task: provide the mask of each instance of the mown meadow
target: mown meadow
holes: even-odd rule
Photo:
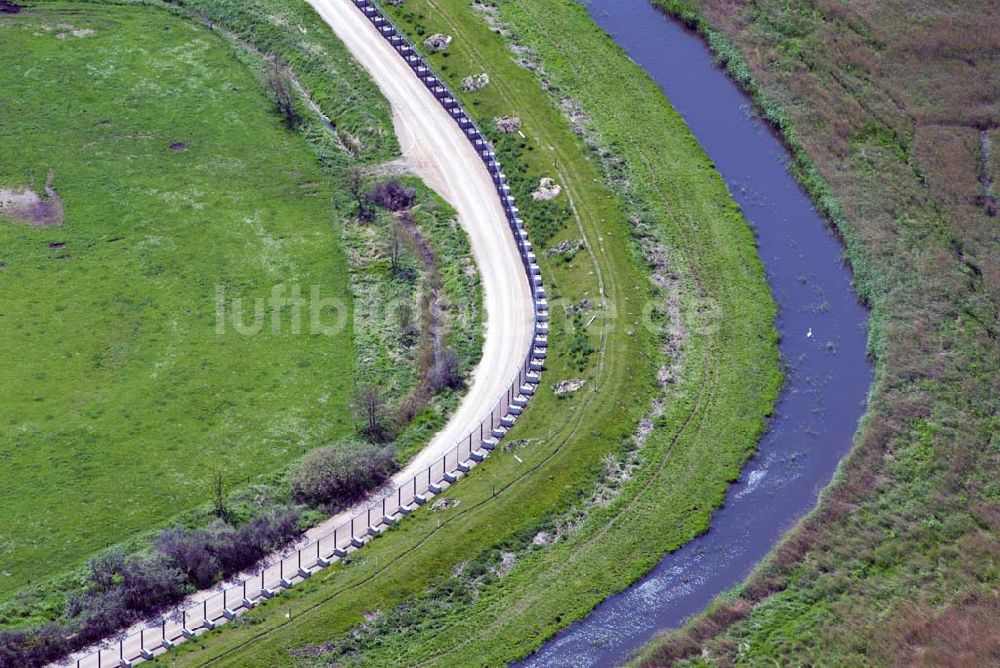
[[[4,64],[0,77],[0,186],[42,189],[48,173],[65,209],[63,225],[40,227],[0,219],[0,356],[0,456],[5,472],[0,498],[5,523],[0,528],[0,598],[47,577],[52,570],[79,565],[94,552],[210,499],[213,472],[222,471],[227,487],[272,471],[311,448],[354,431],[348,400],[355,375],[352,322],[333,336],[293,331],[292,314],[283,311],[256,335],[240,335],[232,323],[233,298],[244,299],[243,323],[252,325],[254,299],[270,299],[273,286],[295,284],[350,307],[347,266],[331,201],[332,188],[304,138],[285,131],[255,77],[216,36],[201,26],[147,8],[103,8],[72,3],[45,3],[36,9],[0,18]],[[225,290],[229,311],[223,335],[217,332],[217,290]]]

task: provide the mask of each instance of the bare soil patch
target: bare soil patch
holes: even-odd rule
[[[468,76],[463,79],[461,85],[462,90],[469,92],[477,91],[483,89],[490,83],[490,79],[488,73],[485,72]]]
[[[515,116],[506,116],[502,117],[494,118],[495,127],[503,133],[508,134],[515,132],[520,129],[522,122],[520,118]]]
[[[572,379],[561,381],[554,387],[553,392],[558,395],[576,392],[583,387],[587,380],[580,378],[576,379]]]
[[[0,189],[0,215],[17,222],[37,226],[57,226],[63,224],[63,203],[51,185],[54,176],[50,173],[45,188],[44,198],[30,188],[14,189]]]
[[[551,178],[547,177],[543,177],[540,181],[539,186],[532,194],[533,199],[537,201],[545,201],[553,199],[559,195],[562,190],[562,186],[557,183]]]

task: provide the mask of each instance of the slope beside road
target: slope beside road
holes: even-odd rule
[[[489,415],[500,396],[506,391],[528,353],[534,330],[532,294],[522,267],[520,256],[489,173],[459,127],[407,65],[350,0],[308,0],[311,5],[341,39],[358,62],[366,68],[392,107],[394,125],[405,161],[417,175],[447,201],[457,211],[460,222],[468,234],[482,280],[487,320],[482,359],[473,373],[470,388],[448,423],[414,459],[392,479],[396,487],[437,461]],[[309,532],[311,537],[327,532],[367,506],[367,502],[334,517]]]

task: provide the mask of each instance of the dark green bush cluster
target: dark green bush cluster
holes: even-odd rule
[[[109,636],[182,600],[186,594],[196,588],[203,588],[249,567],[298,534],[299,512],[292,508],[279,508],[252,519],[244,525],[237,527],[218,521],[205,529],[170,528],[161,533],[151,554],[128,556],[116,549],[90,561],[86,588],[82,593],[71,595],[66,606],[66,620],[36,629],[0,632],[0,668],[25,668],[44,665]]]
[[[397,466],[391,451],[382,447],[359,441],[347,441],[314,450],[306,455],[290,475],[292,495],[295,501],[321,508],[336,508],[364,498],[366,494],[386,481]]]

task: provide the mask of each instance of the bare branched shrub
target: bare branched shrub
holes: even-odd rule
[[[398,212],[408,209],[414,204],[416,196],[416,189],[405,186],[397,179],[390,180],[377,184],[367,196],[368,203],[375,204],[389,211]]]
[[[67,637],[69,635],[67,629],[60,624],[52,623],[38,629],[5,631],[0,633],[0,666],[25,667],[43,666],[59,659],[73,650]]]
[[[427,397],[423,392],[417,391],[410,394],[402,400],[396,410],[396,417],[399,424],[406,425],[413,421],[418,414],[427,406]]]
[[[213,474],[212,488],[213,496],[213,512],[219,518],[224,520],[228,519],[229,513],[225,501],[224,478],[222,470],[216,470]]]
[[[191,583],[201,588],[209,586],[219,579],[250,567],[271,551],[287,543],[298,533],[299,512],[292,508],[280,508],[254,518],[240,528],[218,520],[205,529],[190,529],[174,528],[165,530],[156,541],[156,548],[168,561],[182,572]]]
[[[354,401],[356,410],[363,422],[362,433],[374,443],[384,443],[391,439],[392,435],[387,413],[387,405],[383,394],[378,387],[370,385],[362,389],[356,396]]]
[[[157,549],[184,574],[186,578],[200,588],[211,585],[221,570],[217,557],[209,548],[206,532],[201,530],[188,530],[181,528],[170,528],[161,533],[156,542]]]
[[[445,389],[458,389],[464,385],[461,360],[455,352],[449,348],[444,348],[436,360],[430,376],[431,390],[438,391]]]
[[[126,560],[124,552],[119,549],[113,549],[92,559],[87,564],[90,578],[94,586],[101,590],[108,590],[114,585],[116,576],[120,575],[124,569]]]
[[[180,601],[188,590],[188,581],[184,574],[162,555],[134,556],[126,560],[120,558],[120,553],[112,552],[91,562],[91,584],[84,592],[70,596],[66,605],[66,614],[69,624],[63,627],[71,650],[98,641],[160,609]]]
[[[302,123],[303,119],[296,106],[295,87],[287,68],[276,59],[272,58],[267,61],[264,71],[264,81],[273,98],[275,111],[283,119],[285,126],[288,130],[294,130]]]

